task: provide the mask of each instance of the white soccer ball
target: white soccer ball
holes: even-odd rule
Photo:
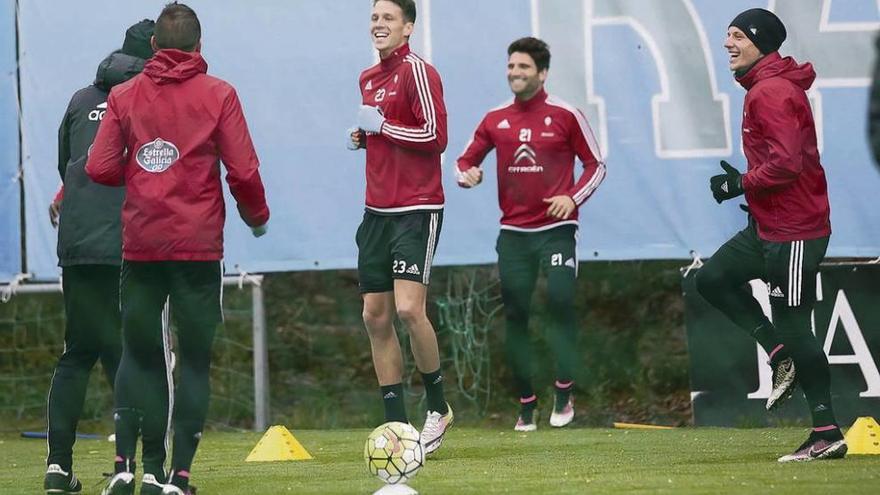
[[[377,427],[369,436],[365,444],[364,456],[369,472],[384,482],[389,484],[404,483],[413,478],[424,464],[424,451],[420,443],[420,434],[412,425],[398,422],[390,422]]]

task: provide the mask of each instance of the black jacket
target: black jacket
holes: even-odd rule
[[[121,207],[124,197],[124,187],[110,187],[94,183],[86,174],[84,169],[88,153],[106,109],[106,101],[111,88],[133,77],[142,71],[145,60],[118,52],[114,52],[102,61],[98,68],[95,83],[76,92],[72,97],[59,129],[58,140],[58,169],[64,184],[64,192],[59,223],[57,252],[60,266],[88,264],[121,265]]]

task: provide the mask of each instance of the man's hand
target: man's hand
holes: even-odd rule
[[[483,178],[483,172],[481,168],[477,167],[471,167],[460,174],[458,182],[459,186],[466,188],[470,188],[474,187],[478,185],[482,182]]]
[[[377,107],[365,105],[361,105],[358,113],[357,122],[357,126],[364,131],[376,133],[380,133],[385,120],[384,116],[382,115],[381,110]]]
[[[545,214],[548,216],[564,220],[569,218],[575,209],[576,205],[573,199],[566,195],[559,195],[541,200],[549,205]]]
[[[719,204],[726,200],[734,198],[743,194],[742,179],[741,173],[727,162],[722,160],[720,164],[725,173],[714,176],[710,178],[710,187],[715,199]]]
[[[366,137],[364,131],[356,127],[348,128],[348,137],[346,147],[350,150],[354,151],[366,146]]]
[[[256,238],[258,238],[266,234],[268,230],[268,224],[262,224],[264,225],[253,227],[251,227],[252,235]]]
[[[53,201],[49,206],[49,218],[53,228],[57,228],[59,224],[59,220],[61,212],[61,201]]]

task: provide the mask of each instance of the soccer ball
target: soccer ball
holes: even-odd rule
[[[415,476],[424,463],[424,451],[420,443],[420,434],[414,427],[408,424],[399,422],[388,422],[378,427],[369,435],[364,448],[364,456],[369,472],[388,484],[404,483]]]

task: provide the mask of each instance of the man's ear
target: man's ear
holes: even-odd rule
[[[154,53],[159,50],[159,47],[157,46],[155,36],[153,36],[155,35],[151,36],[150,43],[152,49]]]

